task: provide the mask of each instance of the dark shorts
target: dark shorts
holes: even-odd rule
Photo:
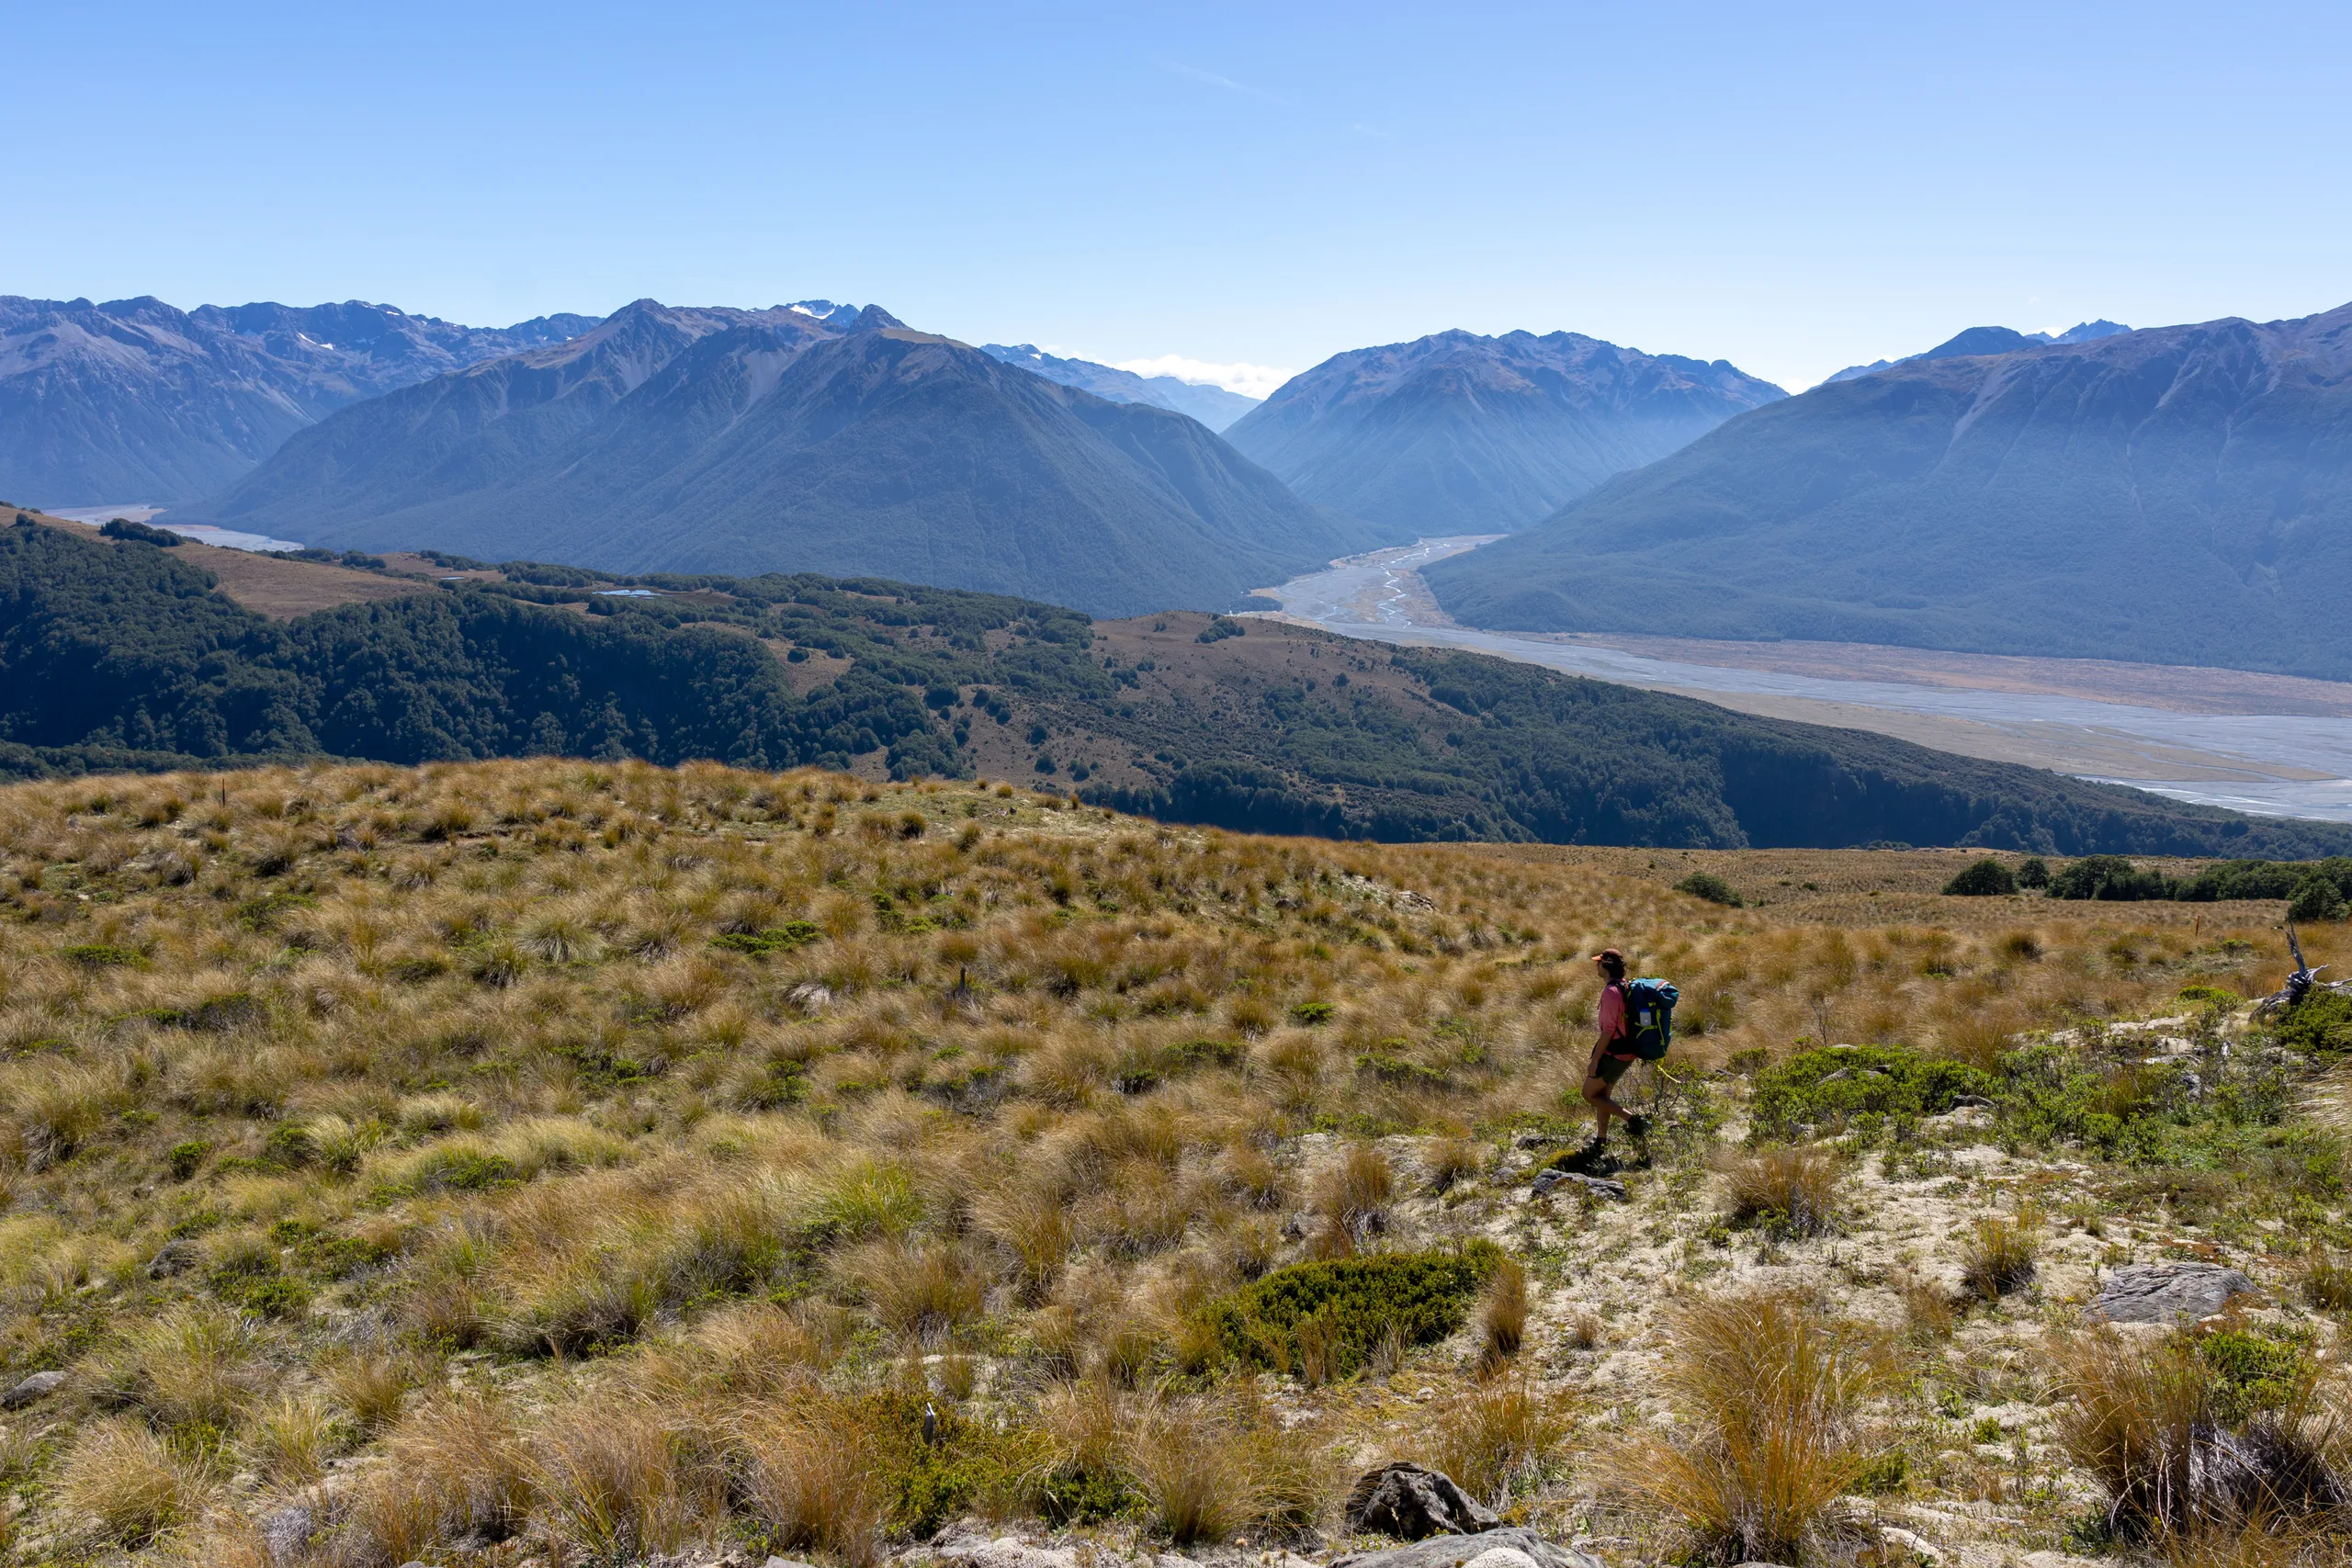
[[[1604,1053],[1600,1059],[1598,1074],[1608,1085],[1613,1088],[1630,1067],[1634,1065],[1636,1058]]]

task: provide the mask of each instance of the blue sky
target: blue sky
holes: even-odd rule
[[[1449,328],[1576,330],[1647,350],[1720,358],[1794,387],[1849,363],[1914,351],[1980,321],[2041,330],[2103,315],[2134,324],[2306,314],[2352,300],[2352,97],[2341,90],[2352,7],[2282,6],[938,6],[545,5],[40,5],[0,0],[0,47],[12,87],[0,149],[0,292],[102,299],[150,292],[177,304],[364,298],[474,323],[614,308],[634,298],[756,306],[809,297],[881,302],[911,323],[971,341],[1031,341],[1090,357],[1301,368],[1342,349]]]

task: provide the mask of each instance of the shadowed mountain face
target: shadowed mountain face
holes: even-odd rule
[[[2028,347],[1998,356],[1922,358],[1822,388],[1741,417],[1674,456],[1616,480],[1525,534],[1431,568],[1427,578],[1445,610],[1469,624],[1517,629],[1645,631],[1707,637],[1853,640],[1962,650],[2222,666],[2352,680],[2352,620],[2343,610],[2352,575],[2352,305],[2315,317],[2261,324],[2235,319]]]
[[[594,324],[593,318],[565,315],[540,318],[504,329],[477,329],[357,301],[303,308],[261,303],[183,311],[148,297],[98,304],[0,297],[0,496],[49,506],[184,502],[219,490],[241,477],[298,430],[346,405],[498,355],[563,340]]]
[[[1196,385],[1169,376],[1147,377],[1093,362],[1057,356],[1026,344],[983,344],[983,353],[1062,385],[1076,387],[1114,402],[1145,403],[1189,415],[1214,432],[1222,432],[1259,405],[1258,400],[1216,386]]]
[[[797,310],[680,310],[639,300],[571,343],[488,362],[349,410],[302,434],[230,493],[202,509],[203,519],[339,546],[445,548],[475,555],[565,559],[608,570],[869,574],[1052,599],[1100,613],[1230,606],[1250,590],[1396,535],[1307,505],[1193,420],[1148,405],[1114,403],[1032,375],[964,344],[908,330],[874,306],[845,325]]]
[[[1511,333],[1495,338],[1453,330],[1412,342],[1344,353],[1294,378],[1227,432],[1234,446],[1288,481],[1305,499],[1427,535],[1510,531],[1534,523],[1608,478],[1668,454],[1736,414],[1785,394],[1726,364],[1639,353],[1577,334]]]

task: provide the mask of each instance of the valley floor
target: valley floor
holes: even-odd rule
[[[1727,643],[1668,637],[1496,633],[1457,626],[1439,609],[1418,576],[1419,567],[1488,542],[1478,536],[1440,539],[1354,558],[1267,591],[1283,604],[1283,615],[1349,636],[1489,653],[1629,685],[1678,693],[1758,716],[1880,732],[1949,752],[2040,767],[2254,813],[2352,821],[2352,685],[2240,671],[2083,660],[1996,657],[1832,643]]]

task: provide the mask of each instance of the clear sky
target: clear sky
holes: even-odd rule
[[[812,297],[881,303],[912,324],[971,341],[1031,341],[1085,357],[1302,368],[1339,350],[1447,329],[1577,331],[1649,350],[1722,358],[1794,388],[1849,363],[1915,351],[1983,321],[2044,330],[2102,315],[2133,324],[2303,315],[2352,300],[2352,6],[2308,5],[1375,5],[767,6],[709,4],[40,4],[0,0],[9,92],[0,125],[0,292],[66,298],[153,294],[176,304],[367,299],[479,324],[566,310],[602,314],[634,298],[754,306]]]

